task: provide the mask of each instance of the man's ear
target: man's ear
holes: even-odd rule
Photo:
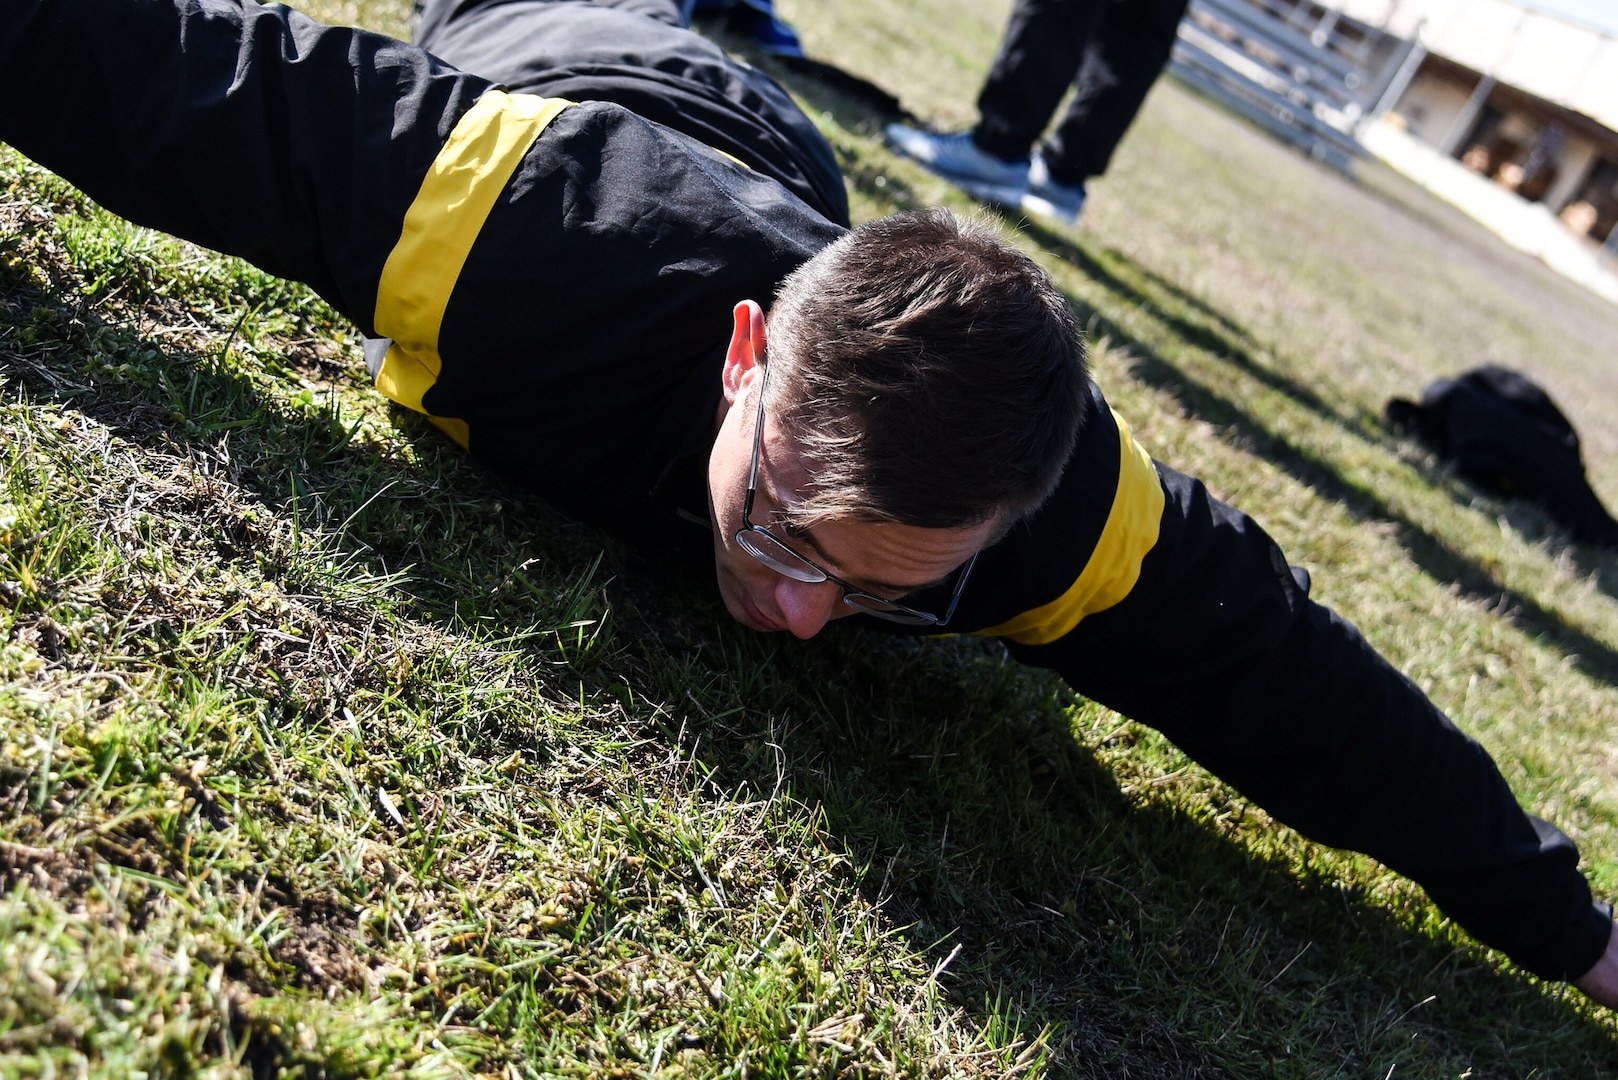
[[[760,305],[752,300],[742,300],[733,308],[733,330],[722,375],[723,392],[727,405],[734,404],[746,384],[748,373],[759,370],[765,355],[765,319]]]

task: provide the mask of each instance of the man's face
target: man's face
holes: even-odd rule
[[[759,631],[789,631],[799,638],[810,638],[832,620],[854,613],[842,601],[843,589],[833,582],[805,583],[790,579],[764,565],[736,544],[735,534],[741,528],[754,435],[754,420],[763,371],[756,358],[763,353],[763,319],[757,305],[749,301],[736,306],[737,329],[724,372],[724,391],[708,473],[718,587],[728,610],[742,624]],[[833,520],[802,531],[787,528],[788,514],[811,480],[798,452],[782,429],[766,415],[752,517],[816,564],[873,595],[893,599],[944,580],[989,541],[995,530],[994,522],[948,529],[931,529],[884,522]]]

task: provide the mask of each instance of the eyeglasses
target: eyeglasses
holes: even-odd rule
[[[941,617],[897,602],[872,595],[839,578],[796,551],[762,525],[752,523],[751,516],[756,492],[769,368],[766,364],[758,391],[759,401],[755,423],[755,433],[742,519],[744,525],[734,536],[736,543],[750,555],[774,571],[792,580],[811,584],[829,581],[843,589],[842,602],[856,611],[892,622],[910,625],[945,626],[953,615],[978,556],[976,552],[961,568],[947,607]]]

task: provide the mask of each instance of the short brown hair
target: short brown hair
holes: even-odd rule
[[[903,213],[861,225],[818,254],[785,281],[769,314],[767,337],[771,406],[806,457],[814,485],[792,517],[805,525],[833,518],[896,522],[919,527],[952,528],[1000,518],[1004,528],[1034,511],[1057,485],[1083,417],[1087,372],[1084,348],[1069,304],[1045,272],[980,219],[962,220],[945,210]]]

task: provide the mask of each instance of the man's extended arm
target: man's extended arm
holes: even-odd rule
[[[1593,902],[1573,845],[1560,831],[1522,811],[1489,756],[1335,613],[1313,602],[1275,544],[1252,519],[1211,497],[1201,483],[1151,462],[1096,394],[1095,410],[1053,502],[981,558],[958,622],[1005,639],[1017,658],[1059,671],[1077,690],[1167,734],[1182,749],[1282,821],[1321,843],[1367,853],[1423,886],[1442,909],[1475,936],[1541,976],[1576,980],[1609,949],[1611,910]]]

